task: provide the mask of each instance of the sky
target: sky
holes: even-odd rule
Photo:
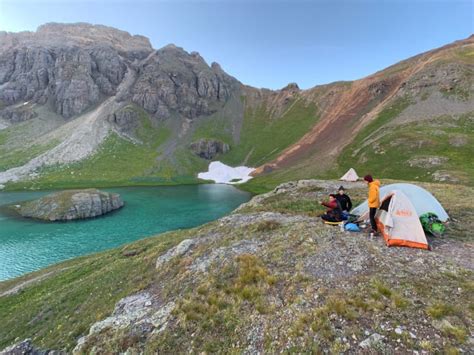
[[[49,22],[84,22],[112,26],[132,33],[147,36],[155,49],[172,42],[190,52],[198,51],[208,63],[217,62],[229,73],[245,84],[274,89],[281,88],[294,81],[303,89],[335,81],[359,79],[406,58],[469,36],[474,33],[474,0],[328,0],[324,1],[294,0],[160,0],[102,0],[0,0],[0,31],[34,31],[39,25]]]

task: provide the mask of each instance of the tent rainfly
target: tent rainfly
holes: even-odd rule
[[[386,185],[380,188],[380,200],[382,201],[391,191],[398,190],[402,191],[407,196],[414,207],[418,217],[428,212],[435,213],[442,222],[446,222],[449,218],[448,214],[436,198],[431,193],[419,186],[413,184],[403,183],[398,183],[394,184]],[[368,205],[366,201],[353,209],[350,213],[361,216],[368,212]]]
[[[388,246],[402,246],[425,249],[429,248],[419,217],[426,212],[432,212],[436,214],[441,221],[447,221],[449,217],[444,209],[434,196],[424,189],[416,185],[410,184],[400,183],[385,186],[380,189],[381,205],[376,215],[376,221],[378,229],[382,234]],[[358,215],[360,220],[369,220],[369,209],[366,201],[351,211],[352,214]]]
[[[388,246],[401,246],[425,249],[430,249],[421,224],[416,212],[415,208],[408,197],[401,190],[396,190],[389,193],[381,202],[380,209],[377,211],[376,218],[377,227],[382,234]]]
[[[351,168],[339,179],[342,181],[347,181],[354,182],[358,180],[359,178],[356,172],[353,168]]]

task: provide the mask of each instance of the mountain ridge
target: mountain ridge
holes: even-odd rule
[[[318,176],[335,177],[347,163],[341,160],[354,143],[358,134],[374,124],[394,104],[401,107],[382,127],[402,120],[397,117],[411,111],[404,121],[428,120],[447,115],[454,117],[474,113],[472,77],[474,37],[470,37],[397,63],[383,70],[353,82],[336,82],[301,90],[294,82],[279,90],[272,90],[245,85],[226,73],[217,63],[208,64],[197,52],[188,52],[173,44],[154,50],[147,38],[104,26],[79,23],[75,24],[47,24],[39,27],[38,32],[0,33],[0,129],[0,151],[6,152],[0,160],[0,183],[12,188],[27,186],[33,188],[64,186],[78,187],[87,184],[81,177],[81,168],[104,150],[102,166],[106,167],[114,156],[113,149],[130,151],[135,160],[146,151],[149,159],[125,177],[119,176],[125,165],[103,178],[91,179],[90,184],[168,183],[197,182],[197,172],[205,170],[209,160],[219,159],[230,165],[248,164],[257,167],[256,178],[244,187],[268,189],[297,175],[302,178]],[[228,145],[231,149],[203,159],[189,148],[203,138],[219,146]],[[466,175],[473,167],[468,163],[449,177],[453,181],[473,183]],[[458,135],[457,140],[467,143],[456,148],[466,151],[473,137]],[[433,176],[446,176],[445,170],[433,170],[423,180],[434,181]],[[86,126],[94,109],[97,113],[94,120],[99,128],[91,130]],[[57,155],[60,143],[71,153]],[[381,158],[373,154],[368,163],[378,163]],[[405,178],[414,179],[416,173],[408,172]],[[139,134],[145,130],[149,132],[146,139]],[[370,168],[363,162],[358,162],[362,169]],[[155,141],[157,135],[166,138],[162,141]],[[318,160],[318,170],[311,167]],[[96,175],[104,175],[104,171],[98,170]],[[446,167],[457,162],[451,160]]]

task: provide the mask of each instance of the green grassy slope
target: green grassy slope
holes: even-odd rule
[[[177,138],[164,122],[158,127],[152,124],[146,112],[133,105],[126,106],[125,110],[138,110],[140,123],[133,134],[141,143],[132,142],[114,134],[109,135],[94,155],[82,161],[63,166],[48,167],[42,170],[39,179],[8,184],[7,189],[36,188],[55,188],[100,187],[122,185],[140,185],[198,183],[197,173],[206,169],[209,162],[198,157],[191,152],[187,144],[201,138],[210,138],[222,140],[231,146],[230,152],[217,158],[230,165],[239,165],[244,163],[251,166],[256,166],[277,156],[282,150],[302,137],[315,123],[318,119],[315,106],[306,104],[299,98],[287,104],[287,109],[281,117],[272,118],[267,107],[263,104],[254,109],[250,108],[246,110],[239,142],[234,143],[228,118],[221,115],[216,115],[202,121],[198,124],[188,142],[179,141],[172,155],[161,158],[161,147]],[[12,153],[0,158],[0,167],[13,159],[18,162],[17,156]],[[28,148],[28,156],[24,156],[21,161],[25,162],[36,154],[37,148]],[[43,152],[48,147],[41,147]]]
[[[35,144],[28,146],[23,143],[33,139],[29,122],[26,122],[0,130],[0,171],[5,171],[14,167],[23,165],[33,158],[47,151],[57,145],[59,141],[54,140],[44,144]]]
[[[449,248],[445,246],[430,253],[389,250],[384,245],[361,235],[338,235],[338,231],[327,226],[308,223],[284,225],[277,222],[254,220],[238,226],[214,222],[197,228],[169,233],[139,241],[116,249],[67,261],[19,278],[0,283],[0,294],[35,278],[44,278],[28,285],[16,295],[0,296],[0,350],[18,339],[31,338],[35,345],[44,348],[71,350],[79,337],[87,333],[92,324],[110,315],[116,302],[124,297],[144,289],[158,290],[164,299],[174,298],[177,305],[170,328],[152,338],[146,349],[151,353],[187,352],[191,346],[197,352],[227,352],[233,344],[239,350],[250,342],[245,331],[235,332],[268,320],[263,347],[269,354],[281,349],[293,339],[294,352],[304,352],[317,339],[320,347],[314,351],[340,345],[338,338],[357,334],[357,343],[366,338],[365,329],[380,332],[396,345],[419,350],[432,347],[432,351],[444,352],[451,347],[466,346],[472,313],[473,272],[460,272],[450,264],[448,269],[433,268],[431,274],[412,278],[420,257],[431,263],[442,257],[449,257]],[[358,237],[364,246],[359,251],[378,261],[370,273],[344,280],[341,287],[326,287],[320,276],[313,276],[301,261],[324,262],[313,257],[327,258],[337,272],[340,262],[332,252],[339,249],[351,251],[350,246]],[[455,220],[449,225],[447,239],[436,243],[452,243],[458,248],[472,240],[472,220],[468,218],[469,200],[462,198],[473,193],[473,187],[427,184],[427,188],[436,195]],[[240,213],[283,212],[288,216],[312,216],[321,209],[313,201],[321,189],[307,188],[295,194],[289,193],[274,196]],[[227,257],[225,267],[212,269],[208,274],[194,274],[187,269],[193,260],[248,239],[260,241],[265,247],[254,255],[244,254],[236,258]],[[122,332],[101,334],[94,340],[103,352],[121,352],[142,342],[133,331],[126,329]],[[160,270],[155,269],[156,257],[186,238],[207,237],[213,242],[196,247],[192,254],[172,260]],[[422,323],[423,331],[416,332],[417,339],[392,333],[396,326],[403,326],[410,331],[417,322]],[[433,336],[431,321],[447,319],[453,326],[442,330],[442,339]],[[395,261],[404,267],[395,276],[376,265],[382,261],[386,263]],[[366,188],[353,191],[356,200],[366,193]],[[330,232],[335,233],[326,244],[325,239]],[[352,253],[350,262],[362,256]],[[285,318],[285,311],[298,317]],[[381,329],[380,324],[389,324],[389,329]],[[273,333],[272,324],[282,331]],[[306,312],[308,305],[317,313]],[[419,318],[429,320],[425,324]]]
[[[473,158],[474,152],[474,112],[457,117],[443,116],[428,120],[400,125],[395,127],[385,127],[375,134],[375,139],[363,132],[357,136],[356,140],[343,151],[338,160],[338,166],[335,170],[335,174],[342,174],[351,167],[355,167],[360,172],[370,172],[381,177],[408,180],[433,181],[433,174],[437,171],[444,171],[457,181],[470,185],[474,184],[474,162]],[[414,159],[438,157],[446,161],[439,165],[422,164],[414,164]]]
[[[220,140],[230,145],[231,150],[227,153],[216,158],[227,164],[233,166],[245,164],[249,166],[257,166],[276,157],[279,153],[304,135],[319,119],[315,105],[306,103],[301,98],[297,98],[286,104],[286,111],[279,117],[271,117],[270,108],[263,103],[255,107],[246,107],[239,142],[234,142],[231,132],[230,123],[225,117],[217,117],[213,120],[205,120],[197,126],[193,136],[193,141],[203,138]]]
[[[245,112],[240,141],[237,145],[231,146],[231,151],[222,157],[223,162],[233,166],[245,163],[249,166],[257,166],[276,157],[283,150],[303,136],[316,123],[319,118],[314,104],[308,104],[303,102],[300,98],[296,98],[286,106],[288,107],[281,117],[275,118],[270,117],[269,108],[264,105],[254,108],[248,108]]]
[[[171,138],[171,130],[163,124],[157,126],[153,125],[145,112],[135,106],[130,105],[124,109],[131,110],[137,110],[139,114],[139,123],[134,133],[137,143],[123,138],[112,132],[101,145],[96,153],[84,160],[66,165],[49,167],[42,169],[40,177],[35,179],[8,184],[7,189],[36,188],[63,188],[86,187],[98,187],[128,185],[167,184],[172,183],[197,182],[192,176],[182,177],[166,162],[161,163],[157,160],[163,152],[159,148]],[[33,149],[28,151],[32,153]]]
[[[287,168],[257,177],[241,187],[253,193],[259,193],[269,191],[282,182],[294,179],[319,178],[337,178],[343,175],[352,166],[361,175],[369,173],[381,178],[424,181],[428,182],[435,181],[434,176],[436,172],[448,174],[454,182],[470,185],[474,184],[474,123],[474,112],[458,116],[445,116],[394,126],[387,125],[401,113],[409,104],[409,99],[399,99],[380,113],[376,119],[363,129],[341,153],[333,164],[331,169],[324,171],[319,170],[317,159],[313,157]],[[434,157],[442,158],[443,162],[439,165],[421,165],[412,163],[411,159],[426,159]]]
[[[176,232],[137,242],[121,248],[71,260],[13,280],[0,283],[0,294],[13,285],[28,279],[54,272],[54,277],[49,277],[15,296],[0,297],[0,350],[10,344],[18,337],[22,338],[31,337],[35,343],[42,347],[54,347],[72,350],[78,337],[86,333],[91,325],[111,313],[116,302],[126,296],[147,287],[152,281],[155,273],[154,266],[156,255],[179,243],[184,237],[184,232]],[[138,253],[134,256],[126,256],[128,251]]]

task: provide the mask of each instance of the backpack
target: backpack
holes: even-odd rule
[[[445,225],[440,221],[437,215],[431,212],[429,212],[420,216],[420,221],[425,232],[430,234],[436,237],[441,237],[444,233],[446,229]]]

